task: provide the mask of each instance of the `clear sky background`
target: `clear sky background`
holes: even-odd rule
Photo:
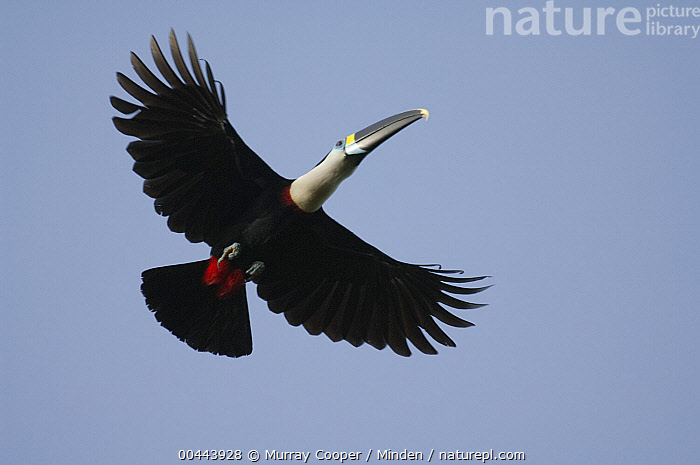
[[[543,15],[540,36],[485,34],[485,8],[495,6],[520,7],[544,8],[545,1],[153,2],[64,2],[4,1],[1,9],[2,268],[0,461],[7,463],[177,464],[179,449],[233,449],[266,451],[364,451],[373,450],[454,451],[524,451],[529,463],[691,463],[699,457],[699,239],[699,37],[623,36],[610,21],[605,36],[547,35]],[[254,350],[251,357],[233,359],[195,352],[158,325],[138,292],[142,269],[207,258],[209,248],[170,232],[145,195],[125,148],[130,139],[114,130],[109,95],[126,96],[115,80],[116,70],[136,78],[128,59],[132,50],[152,65],[147,42],[153,33],[164,47],[171,26],[183,42],[188,31],[226,89],[229,118],[247,143],[284,177],[299,177],[323,157],[336,140],[394,113],[420,107],[430,109],[430,121],[414,124],[371,154],[325,206],[328,212],[352,231],[399,260],[463,268],[471,275],[492,274],[495,286],[477,297],[489,307],[463,313],[476,327],[448,330],[458,348],[442,348],[438,357],[415,354],[409,358],[308,335],[268,310],[250,287]],[[584,7],[648,7],[655,1],[556,1],[556,7],[573,7],[577,23]],[[670,19],[664,23],[700,25],[700,18]]]

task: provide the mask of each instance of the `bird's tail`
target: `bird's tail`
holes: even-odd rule
[[[222,268],[217,267],[216,258],[207,260],[150,269],[143,272],[141,289],[150,310],[154,312],[156,319],[176,336],[196,350],[234,357],[249,355],[252,351],[252,340],[246,295],[242,271],[228,267],[227,261],[222,262]]]

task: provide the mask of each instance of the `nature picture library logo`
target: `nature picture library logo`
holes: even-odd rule
[[[560,35],[581,36],[619,34],[627,36],[679,37],[696,39],[700,34],[700,3],[696,6],[678,6],[660,3],[640,8],[630,6],[619,8],[608,6],[588,7],[582,6],[562,8],[556,5],[554,0],[545,1],[543,7],[527,6],[516,9],[502,6],[485,8],[486,35],[545,35],[556,36]]]

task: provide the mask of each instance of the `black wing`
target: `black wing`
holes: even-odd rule
[[[170,47],[179,77],[169,65],[155,39],[151,38],[151,51],[156,65],[167,84],[155,76],[135,54],[131,53],[131,62],[137,74],[152,91],[146,90],[121,73],[117,73],[118,82],[130,95],[139,101],[141,105],[131,103],[116,97],[111,97],[112,106],[123,114],[137,113],[129,119],[118,117],[112,118],[116,127],[122,133],[140,138],[128,145],[127,150],[135,160],[134,171],[145,179],[144,192],[155,200],[155,212],[168,217],[168,227],[175,232],[184,232],[187,239],[193,242],[205,242],[212,246],[219,245],[226,239],[227,230],[240,221],[255,198],[271,184],[284,180],[243,142],[227,119],[224,89],[214,79],[209,65],[205,62],[206,77],[202,70],[191,38],[188,34],[189,57],[194,78],[186,65],[172,29],[170,35]]]
[[[266,269],[259,282],[258,292],[273,312],[284,313],[290,325],[303,325],[310,334],[316,335],[323,332],[333,341],[346,340],[355,346],[367,343],[378,349],[384,348],[387,344],[398,354],[408,357],[411,353],[406,340],[424,353],[434,354],[438,353],[425,336],[423,331],[442,345],[455,346],[454,341],[435,323],[434,318],[448,325],[462,327],[474,325],[447,311],[442,305],[458,309],[471,309],[483,306],[458,299],[448,294],[474,294],[489,287],[468,288],[454,285],[482,280],[487,277],[459,277],[460,270],[443,270],[438,266],[414,265],[395,260],[362,240],[320,210],[309,217],[309,222],[285,234],[285,240],[266,257]]]

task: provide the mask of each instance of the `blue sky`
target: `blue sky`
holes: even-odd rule
[[[690,463],[698,454],[699,382],[698,239],[700,235],[698,37],[646,35],[646,8],[660,2],[555,1],[553,7],[570,8],[578,22],[588,7],[638,8],[642,17],[638,35],[625,35],[610,21],[604,35],[549,35],[543,1],[457,2],[132,2],[4,2],[0,19],[3,48],[2,131],[2,355],[3,386],[0,443],[6,463],[178,463],[179,449],[238,449],[247,451],[364,451],[375,450],[454,451],[524,451],[533,463]],[[183,41],[188,31],[226,89],[229,119],[249,145],[283,176],[299,177],[322,158],[336,140],[394,113],[423,106],[432,113],[373,152],[327,203],[325,210],[356,234],[399,260],[464,268],[470,275],[491,274],[494,287],[478,296],[490,306],[465,313],[475,328],[448,330],[458,346],[433,357],[416,354],[409,358],[307,335],[251,297],[254,355],[237,360],[194,352],[158,325],[138,292],[142,269],[202,259],[210,252],[169,231],[142,190],[124,148],[130,139],[112,128],[109,95],[125,96],[114,79],[116,70],[135,78],[128,59],[133,50],[150,66],[148,43],[151,33],[164,45],[171,26]],[[540,10],[540,35],[486,35],[486,7],[507,7],[517,22],[521,6]],[[663,25],[700,25],[700,17],[659,19]],[[563,12],[553,18],[555,29],[564,30]]]

